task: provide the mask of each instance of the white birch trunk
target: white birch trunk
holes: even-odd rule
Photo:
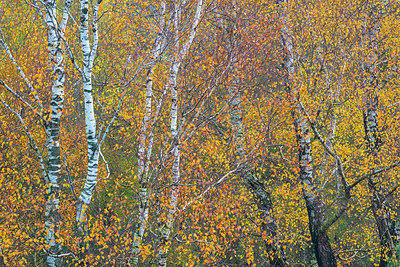
[[[263,182],[258,180],[249,170],[249,165],[245,158],[245,144],[242,109],[241,105],[242,100],[240,88],[240,79],[236,77],[237,59],[240,48],[238,45],[240,36],[236,33],[238,32],[235,22],[228,22],[225,29],[226,37],[229,41],[228,50],[228,58],[230,73],[233,77],[233,84],[228,88],[229,94],[231,99],[229,103],[230,109],[230,118],[232,125],[232,129],[234,133],[235,147],[235,164],[238,169],[238,173],[247,189],[251,192],[255,200],[262,219],[261,228],[263,232],[263,240],[267,249],[269,261],[271,266],[287,266],[284,254],[279,245],[278,230],[277,224],[273,212],[273,207],[270,193],[267,191]],[[232,11],[231,17],[236,20],[236,14]]]
[[[164,23],[165,5],[165,1],[161,1],[161,8],[159,14],[159,31],[154,42],[150,65],[147,70],[146,81],[146,89],[145,112],[140,133],[138,151],[138,176],[140,184],[139,193],[139,222],[136,226],[132,250],[132,264],[137,267],[140,255],[140,247],[147,224],[149,206],[148,208],[149,196],[149,182],[150,178],[148,174],[149,163],[151,158],[153,143],[153,139],[152,130],[150,130],[150,122],[152,109],[153,87],[153,70],[155,65],[161,54],[163,45]],[[146,149],[146,141],[148,138],[147,147],[147,152]]]
[[[83,57],[83,71],[82,76],[84,95],[85,118],[86,130],[86,135],[88,146],[87,156],[88,160],[87,174],[84,186],[78,199],[77,208],[76,219],[79,235],[83,237],[87,235],[86,222],[86,211],[93,195],[97,181],[99,155],[100,147],[98,147],[98,137],[96,134],[96,121],[94,111],[92,84],[92,70],[97,48],[98,39],[97,26],[97,15],[99,6],[101,0],[97,1],[94,7],[92,31],[93,31],[93,45],[90,49],[88,22],[88,0],[81,0],[81,15],[80,19],[81,23],[80,32],[80,38]]]
[[[45,214],[46,218],[45,225],[45,236],[46,244],[50,246],[49,253],[55,255],[61,254],[61,245],[57,236],[58,226],[60,220],[59,209],[60,173],[61,169],[60,148],[59,138],[60,132],[60,120],[63,108],[65,75],[63,63],[63,54],[61,46],[62,41],[60,36],[64,32],[68,19],[68,11],[72,1],[65,1],[65,4],[62,21],[59,28],[56,18],[56,4],[55,0],[50,0],[45,2],[46,14],[46,23],[48,35],[48,42],[49,58],[51,66],[52,76],[51,99],[50,104],[51,108],[50,121],[46,123],[46,127],[48,150],[48,181],[46,193],[46,209]],[[54,257],[49,255],[47,258],[47,266],[61,266],[62,262],[60,257]]]
[[[0,266],[5,266],[5,263],[3,255],[1,245],[0,247]]]
[[[177,208],[179,190],[180,176],[180,147],[178,131],[177,127],[178,111],[178,105],[177,82],[177,73],[178,71],[177,64],[174,63],[171,68],[170,78],[171,94],[171,126],[170,130],[173,141],[173,146],[172,153],[173,157],[172,174],[173,182],[170,201],[170,208],[168,212],[167,221],[163,227],[161,231],[161,237],[163,240],[163,246],[165,246],[169,237]],[[159,251],[159,266],[166,266],[166,262],[168,249],[165,247],[161,247]]]
[[[50,66],[51,72],[51,97],[50,104],[51,112],[49,121],[43,121],[43,125],[46,131],[47,161],[43,159],[42,155],[33,138],[20,115],[10,107],[1,99],[2,103],[11,111],[17,115],[20,121],[22,126],[29,138],[31,145],[39,158],[42,173],[47,185],[46,194],[45,223],[45,239],[46,245],[50,247],[47,249],[48,255],[46,261],[47,266],[62,266],[61,257],[58,257],[61,251],[61,245],[57,235],[60,218],[59,211],[59,187],[61,166],[59,137],[60,133],[60,120],[63,108],[65,75],[63,63],[64,58],[61,45],[64,31],[68,21],[68,14],[72,0],[65,0],[63,14],[60,26],[57,21],[56,0],[47,0],[42,2],[45,8],[45,24],[47,28],[47,36]],[[24,73],[15,60],[3,38],[0,39],[10,59],[17,69],[23,80],[37,102],[40,109],[43,111],[43,107],[35,89],[26,77]],[[17,94],[3,82],[0,83],[7,88],[16,97],[33,110],[36,110],[30,104]],[[43,118],[41,113],[36,112],[39,117]],[[47,172],[45,167],[47,162]]]
[[[173,141],[172,156],[173,156],[172,173],[172,188],[170,202],[170,208],[167,217],[167,222],[161,227],[161,244],[158,253],[158,266],[166,266],[168,249],[168,241],[177,209],[180,183],[181,179],[180,172],[180,135],[178,132],[178,93],[177,82],[179,69],[191,46],[196,35],[197,29],[203,10],[203,0],[198,0],[195,13],[188,38],[180,48],[180,41],[179,31],[183,28],[181,24],[181,18],[182,8],[185,2],[179,5],[175,0],[174,17],[173,22],[175,30],[174,37],[174,58],[172,62],[170,70],[169,85],[171,89],[171,126],[170,130]]]
[[[265,185],[260,181],[249,171],[249,167],[245,160],[244,140],[243,125],[241,105],[241,94],[238,87],[235,86],[228,89],[231,97],[230,108],[230,114],[232,126],[235,136],[235,150],[239,160],[236,164],[240,164],[239,172],[247,188],[253,195],[256,201],[258,209],[261,213],[262,223],[261,228],[265,235],[264,242],[267,248],[269,261],[271,266],[287,266],[284,254],[279,245],[278,233],[278,229],[276,221],[273,215],[273,207],[270,193],[265,189]]]
[[[337,262],[326,231],[321,232],[320,230],[324,223],[324,214],[325,206],[323,200],[314,192],[316,190],[313,179],[313,168],[311,150],[311,143],[307,119],[299,103],[294,109],[293,113],[294,125],[296,133],[296,139],[298,147],[300,172],[299,177],[303,187],[303,196],[305,200],[309,219],[309,227],[312,240],[314,247],[315,255],[319,266],[337,266]],[[291,100],[295,103],[295,93],[293,90],[293,79],[295,72],[294,68],[293,43],[289,28],[288,10],[286,6],[282,5],[284,1],[279,0],[278,3],[281,8],[281,17],[283,25],[281,37],[282,47],[284,51],[285,75],[284,80],[286,89],[293,99]]]

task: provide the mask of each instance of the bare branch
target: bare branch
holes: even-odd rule
[[[396,167],[400,165],[400,160],[386,167],[375,170],[368,173],[364,175],[357,179],[356,180],[355,182],[350,185],[349,184],[349,189],[351,189],[353,188],[366,179],[367,179],[372,176],[374,176],[380,173],[387,171]]]
[[[17,69],[20,75],[24,81],[27,87],[30,91],[34,98],[38,103],[39,107],[43,109],[43,107],[39,98],[36,91],[30,82],[27,78],[23,70],[22,70],[12,54],[6,42],[5,41],[4,34],[0,26],[0,32],[1,36],[0,41],[6,51],[7,54],[9,58],[14,65]]]
[[[26,126],[24,121],[20,114],[9,106],[0,95],[0,99],[3,105],[11,112],[15,114],[18,118],[25,132],[29,139],[31,147],[33,148],[36,153],[37,157],[38,155],[40,165],[42,172],[42,174],[47,184],[48,182],[49,184],[49,180],[46,169],[45,168],[45,164],[42,156],[40,152],[39,153],[39,149],[36,144],[36,143],[27,127]]]
[[[41,119],[42,117],[42,115],[26,100],[20,95],[7,85],[4,81],[0,79],[0,85],[3,85],[7,90],[8,91],[14,96],[27,106],[33,111],[34,111],[36,115],[38,115]]]
[[[195,201],[202,198],[205,194],[213,188],[222,183],[226,180],[229,176],[230,175],[234,173],[239,169],[240,165],[237,165],[237,167],[227,173],[216,182],[210,185],[199,195],[192,200],[186,203],[180,211],[182,212],[183,211],[188,207]]]

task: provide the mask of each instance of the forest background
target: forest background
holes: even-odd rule
[[[0,266],[167,266],[397,266],[400,255],[399,181],[400,117],[399,61],[400,43],[400,7],[398,1],[340,0],[287,1],[243,0],[162,0],[158,1],[62,0],[0,0]]]

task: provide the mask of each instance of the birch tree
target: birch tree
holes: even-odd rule
[[[44,165],[45,161],[27,127],[24,126],[26,134],[28,135],[32,146],[34,147],[39,158],[43,176],[47,186],[46,193],[45,226],[45,237],[46,243],[49,247],[48,251],[47,262],[47,266],[61,266],[63,258],[58,256],[62,250],[58,234],[60,218],[59,209],[60,174],[61,170],[60,149],[60,119],[62,114],[64,98],[64,85],[65,81],[64,58],[62,47],[62,38],[68,22],[68,13],[72,0],[65,0],[61,21],[57,22],[57,11],[55,1],[50,0],[41,2],[44,8],[45,14],[44,20],[47,30],[48,51],[49,55],[49,62],[51,73],[51,86],[50,115],[48,120],[43,116],[44,112],[42,104],[34,88],[17,62],[14,58],[4,39],[3,32],[1,41],[11,61],[15,66],[37,102],[40,112],[19,94],[3,82],[2,85],[26,106],[34,111],[42,120],[42,125],[46,133],[47,162],[47,169]],[[13,113],[18,114],[9,106],[3,102]],[[24,125],[23,117],[18,116],[22,125]]]
[[[246,160],[245,143],[243,123],[242,99],[242,92],[241,88],[242,84],[238,76],[239,70],[238,70],[240,51],[244,51],[240,47],[240,32],[236,23],[238,19],[236,11],[236,3],[233,1],[228,23],[227,21],[225,29],[228,42],[228,61],[230,65],[230,70],[229,75],[232,75],[232,84],[228,89],[231,99],[229,104],[230,108],[230,118],[232,125],[232,129],[234,133],[236,161],[239,170],[238,172],[246,187],[252,194],[256,201],[258,209],[261,213],[262,223],[261,228],[263,232],[263,239],[267,249],[270,266],[287,266],[285,257],[279,243],[278,228],[273,212],[273,206],[270,192],[265,187],[264,183],[251,173],[249,164]]]
[[[169,236],[171,232],[175,214],[177,210],[179,190],[181,177],[180,174],[180,134],[178,130],[178,75],[179,69],[188,53],[196,35],[197,28],[200,22],[204,6],[203,0],[198,0],[193,18],[189,30],[187,40],[181,44],[181,31],[186,27],[182,22],[182,11],[187,2],[185,0],[182,2],[175,1],[173,11],[173,28],[174,26],[173,38],[172,61],[169,72],[169,76],[167,84],[171,91],[171,108],[170,131],[173,142],[171,154],[173,158],[172,169],[172,187],[170,201],[170,206],[167,217],[167,222],[161,228],[161,244],[158,253],[158,266],[166,266],[167,261],[168,243]]]
[[[382,135],[379,125],[378,120],[379,98],[378,94],[384,85],[380,83],[378,79],[380,70],[383,63],[379,50],[380,42],[380,33],[381,21],[384,17],[385,7],[375,6],[371,3],[366,3],[366,11],[368,15],[364,20],[362,31],[362,43],[361,47],[365,55],[365,59],[362,63],[362,84],[365,96],[364,98],[365,105],[363,113],[365,137],[367,148],[367,155],[371,157],[372,165],[379,164],[378,152],[383,144]],[[392,236],[390,217],[388,213],[388,207],[385,206],[384,193],[382,189],[382,185],[383,179],[382,175],[377,175],[368,177],[368,187],[371,195],[372,209],[379,235],[381,250],[380,261],[379,266],[387,266],[389,258],[393,255],[398,236]]]
[[[293,78],[295,74],[294,55],[293,38],[290,33],[290,22],[288,14],[288,8],[289,2],[278,1],[277,3],[281,6],[281,19],[282,23],[281,36],[281,44],[284,51],[284,85],[287,91],[291,96],[293,101],[292,114],[294,121],[294,126],[296,134],[296,139],[298,147],[299,163],[299,176],[303,189],[302,189],[307,209],[309,221],[309,228],[314,248],[316,258],[319,266],[337,266],[336,258],[331,246],[327,232],[320,229],[324,222],[324,215],[325,205],[323,201],[316,191],[313,176],[313,161],[311,151],[311,147],[310,132],[304,110],[296,103],[295,96],[297,94],[294,87]]]
[[[146,83],[144,87],[146,92],[144,116],[142,122],[139,139],[138,152],[138,176],[140,185],[139,186],[139,217],[134,236],[132,251],[133,255],[132,260],[133,265],[138,265],[140,253],[140,248],[146,228],[148,219],[150,191],[149,190],[150,179],[149,172],[149,168],[154,142],[154,129],[156,121],[160,114],[165,94],[165,90],[156,108],[156,112],[154,116],[152,116],[153,89],[154,69],[166,47],[166,40],[167,26],[165,23],[164,17],[166,12],[166,5],[165,1],[161,1],[157,16],[158,18],[158,31],[154,40],[152,50],[150,54],[150,60],[146,75]]]
[[[86,137],[88,146],[87,155],[88,162],[86,179],[77,203],[76,220],[79,234],[83,237],[87,236],[86,221],[86,212],[89,204],[90,204],[97,182],[100,149],[100,145],[96,128],[96,121],[94,109],[93,97],[92,76],[93,66],[96,55],[98,43],[98,11],[102,0],[97,0],[93,8],[93,25],[92,23],[93,43],[91,47],[89,40],[90,40],[88,22],[89,24],[89,9],[88,0],[80,0],[80,40],[83,57],[83,69],[81,70],[84,96],[85,123],[86,127]]]
[[[61,250],[61,245],[56,234],[60,218],[59,211],[59,201],[61,161],[60,156],[60,119],[62,114],[64,98],[64,87],[65,79],[64,62],[64,57],[62,49],[62,39],[68,22],[69,12],[72,0],[68,0],[64,1],[64,8],[60,24],[57,21],[57,9],[55,0],[45,1],[44,5],[46,10],[46,24],[48,33],[47,37],[48,41],[49,59],[51,63],[52,75],[52,81],[50,107],[51,105],[50,119],[46,124],[47,139],[48,147],[48,176],[49,182],[47,190],[46,217],[46,238],[47,242],[50,246],[50,253],[56,255],[60,254]],[[47,264],[50,266],[61,266],[61,257],[54,257],[50,254],[47,258]]]
[[[281,249],[279,244],[278,229],[273,213],[273,206],[270,193],[266,189],[264,183],[256,178],[250,171],[250,167],[245,158],[244,137],[241,104],[241,94],[238,84],[229,88],[229,92],[231,96],[230,109],[231,122],[235,136],[235,150],[237,155],[238,161],[236,164],[240,165],[239,169],[239,173],[248,189],[253,195],[256,200],[258,209],[261,213],[262,223],[261,227],[265,236],[263,236],[264,242],[267,248],[269,260],[271,266],[287,266],[283,252]]]

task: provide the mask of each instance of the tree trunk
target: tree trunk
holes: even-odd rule
[[[181,178],[180,171],[180,134],[178,131],[178,74],[180,66],[188,53],[191,46],[196,35],[197,30],[203,10],[203,0],[198,0],[197,2],[196,9],[187,40],[180,47],[181,30],[185,28],[186,25],[181,24],[182,5],[176,1],[174,7],[173,21],[174,29],[174,45],[173,58],[170,69],[169,84],[171,91],[171,124],[170,131],[173,142],[172,154],[173,158],[172,171],[172,188],[170,202],[170,206],[167,217],[167,222],[162,226],[161,231],[160,247],[158,253],[158,266],[162,267],[166,266],[168,249],[168,244],[167,244],[174,220],[175,220],[175,214],[177,210],[179,190]]]
[[[170,202],[170,208],[168,212],[167,221],[161,231],[161,237],[163,241],[162,246],[159,251],[159,261],[158,266],[166,266],[167,253],[168,249],[165,247],[171,231],[172,225],[174,220],[174,216],[177,210],[178,196],[179,192],[180,176],[180,137],[178,133],[177,123],[178,115],[178,103],[177,80],[178,66],[175,61],[172,65],[170,72],[171,100],[171,136],[173,140],[173,145],[172,154],[173,158],[172,173],[172,179],[173,183],[172,188]]]
[[[78,199],[77,206],[76,220],[78,229],[78,233],[81,237],[85,237],[87,233],[86,211],[93,195],[97,182],[98,166],[100,150],[97,133],[96,132],[96,121],[94,111],[92,83],[92,72],[93,64],[96,53],[98,41],[97,24],[97,14],[101,0],[97,1],[93,12],[93,44],[92,49],[90,48],[88,27],[88,0],[81,0],[81,15],[80,19],[81,23],[80,32],[80,39],[83,56],[83,66],[82,77],[84,93],[85,120],[86,126],[86,135],[88,146],[87,156],[88,158],[87,174],[84,186]],[[85,241],[81,244],[87,248]]]
[[[230,114],[233,130],[235,134],[235,151],[242,167],[239,169],[239,173],[247,189],[252,193],[254,198],[256,201],[258,209],[261,213],[262,223],[261,227],[263,234],[263,239],[267,249],[270,266],[287,266],[284,254],[279,245],[278,232],[278,228],[273,213],[273,207],[270,193],[266,190],[265,185],[254,176],[248,169],[248,163],[244,162],[245,158],[243,129],[243,125],[241,107],[241,94],[237,87],[232,87],[229,91],[231,97],[230,108]]]
[[[394,245],[391,234],[387,215],[383,203],[383,198],[380,186],[382,179],[379,175],[368,177],[368,185],[371,196],[372,209],[378,230],[380,241],[381,249],[380,266],[387,266],[388,261],[393,254],[394,249]],[[367,109],[364,115],[364,122],[365,136],[367,143],[367,153],[373,157],[374,163],[378,163],[376,158],[381,142],[378,126],[377,110],[378,108],[378,97],[376,96],[367,103]]]
[[[384,11],[381,6],[377,6],[372,3],[366,3],[367,9],[374,10],[365,22],[362,28],[362,48],[366,53],[366,60],[362,65],[362,74],[366,74],[367,78],[363,80],[363,85],[365,89],[365,110],[363,114],[364,122],[365,138],[367,146],[367,154],[372,160],[372,165],[375,166],[379,164],[378,153],[381,146],[382,142],[379,130],[378,119],[378,111],[379,99],[377,93],[379,90],[379,84],[377,80],[377,71],[379,71],[377,64],[379,58],[378,51],[378,36],[381,25],[382,16]],[[383,267],[388,265],[388,261],[393,256],[395,245],[395,238],[392,237],[390,226],[392,222],[384,204],[384,196],[381,188],[382,180],[382,175],[377,175],[368,177],[368,186],[371,196],[372,209],[379,235],[381,250],[380,261],[379,266]]]
[[[324,222],[324,212],[325,206],[323,202],[315,192],[315,188],[313,180],[313,171],[310,136],[309,135],[309,130],[306,119],[302,116],[294,114],[296,137],[298,146],[300,174],[299,177],[303,187],[303,196],[305,200],[309,221],[309,228],[314,248],[316,258],[319,266],[337,266],[336,258],[330,244],[329,238],[326,231],[322,232],[320,230]],[[301,109],[296,112],[301,114]]]
[[[65,73],[63,63],[64,60],[61,45],[62,41],[61,36],[65,29],[68,19],[68,12],[72,1],[65,1],[65,5],[62,20],[59,26],[56,17],[56,5],[55,0],[50,0],[45,2],[46,12],[46,20],[49,56],[52,74],[51,99],[50,103],[51,109],[50,119],[46,124],[46,129],[48,148],[48,175],[49,181],[46,192],[46,204],[45,239],[47,244],[50,245],[49,253],[56,255],[60,254],[61,250],[61,246],[57,232],[59,231],[58,226],[60,219],[59,208],[60,174],[61,170],[60,147],[60,119],[62,114],[64,98],[64,91]],[[62,262],[60,257],[54,257],[50,255],[47,258],[47,266],[61,266]]]
[[[160,19],[159,24],[160,30],[154,42],[154,47],[151,56],[152,61],[147,71],[146,80],[146,90],[145,111],[140,133],[138,151],[138,176],[140,185],[139,186],[139,222],[136,226],[136,230],[134,234],[134,238],[132,250],[132,265],[137,266],[139,261],[140,247],[147,224],[149,207],[148,204],[150,195],[149,194],[149,182],[150,178],[148,174],[149,162],[151,157],[153,145],[153,137],[150,123],[152,107],[153,87],[153,69],[162,52],[162,40],[164,28],[164,24],[165,2],[162,0],[160,13],[159,15]],[[146,150],[146,141],[148,138],[147,151]]]
[[[315,255],[319,266],[324,267],[337,266],[336,258],[331,246],[329,238],[326,231],[320,231],[324,221],[324,214],[325,206],[323,200],[316,193],[313,177],[313,169],[309,128],[307,124],[307,119],[300,106],[295,105],[295,93],[292,88],[294,72],[293,44],[289,29],[290,29],[289,23],[290,21],[286,7],[282,6],[283,1],[279,0],[277,2],[281,7],[282,32],[281,37],[281,45],[284,52],[284,82],[287,93],[289,94],[293,103],[293,116],[298,150],[299,170],[300,168],[299,178],[302,184],[303,196],[305,200],[309,221],[309,228],[314,248]]]

